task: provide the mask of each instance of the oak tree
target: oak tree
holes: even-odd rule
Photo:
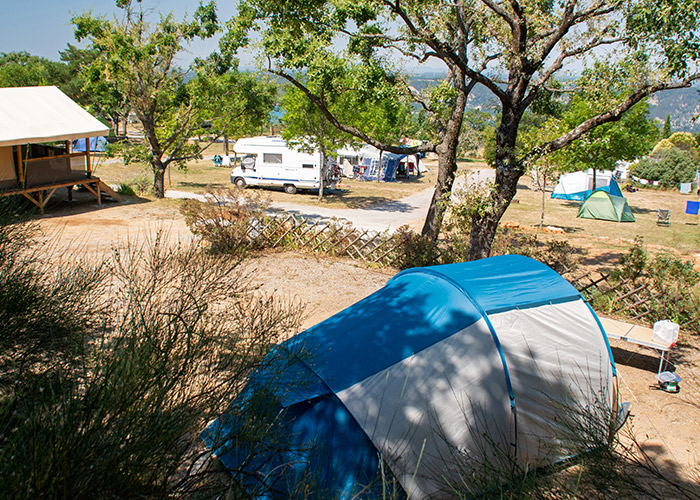
[[[488,256],[499,222],[516,193],[518,182],[531,159],[563,148],[605,123],[617,121],[634,105],[655,92],[689,86],[700,77],[697,64],[700,52],[697,29],[700,6],[699,0],[328,0],[241,0],[236,18],[230,21],[222,48],[231,51],[254,42],[265,54],[268,71],[285,78],[305,94],[336,127],[368,143],[392,152],[404,152],[393,143],[380,141],[361,125],[344,123],[326,105],[328,98],[346,91],[370,99],[411,99],[428,114],[436,131],[436,141],[413,148],[409,152],[432,151],[438,154],[439,171],[434,197],[423,228],[423,234],[437,239],[444,211],[439,201],[450,191],[454,179],[459,135],[470,93],[478,83],[490,90],[500,106],[500,121],[496,129],[496,186],[488,201],[491,208],[472,220],[468,258],[474,259]],[[585,64],[597,55],[615,62],[627,86],[611,102],[558,136],[518,154],[516,144],[522,117],[553,79],[572,68],[571,63]],[[448,73],[439,92],[427,97],[409,86],[397,66],[403,61],[417,66],[429,62],[442,64]],[[358,76],[351,86],[343,76],[349,71]],[[309,81],[321,90],[310,90]]]

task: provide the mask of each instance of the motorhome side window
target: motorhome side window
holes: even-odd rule
[[[302,164],[302,168],[309,169],[313,169],[314,167],[314,165],[312,164]]]
[[[276,164],[281,164],[282,162],[282,154],[267,153],[263,153],[263,162],[265,163]]]

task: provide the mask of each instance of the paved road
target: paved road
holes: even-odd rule
[[[271,212],[285,212],[303,216],[311,220],[322,220],[337,219],[349,221],[357,228],[380,232],[385,231],[393,232],[401,226],[425,219],[434,189],[428,188],[418,193],[402,199],[389,201],[358,209],[336,209],[310,205],[276,202],[272,202]],[[182,191],[166,190],[166,198],[188,198],[206,200],[203,195]]]

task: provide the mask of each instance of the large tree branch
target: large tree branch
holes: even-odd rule
[[[399,154],[413,154],[423,152],[434,152],[436,146],[431,143],[413,147],[403,147],[392,145],[376,140],[357,128],[340,122],[330,111],[320,97],[313,93],[303,84],[291,75],[283,71],[274,69],[270,67],[267,71],[288,81],[298,89],[317,107],[330,123],[334,125],[337,129],[352,135],[381,150]]]
[[[384,4],[390,9],[392,13],[399,17],[411,34],[421,40],[427,45],[436,53],[436,57],[442,60],[449,66],[452,64],[457,65],[468,78],[473,79],[485,86],[500,100],[504,103],[507,97],[505,91],[499,87],[496,82],[468,66],[467,61],[462,60],[454,49],[448,46],[437,37],[435,33],[419,29],[404,9],[400,7],[399,2],[392,2],[388,0],[384,0]]]
[[[539,76],[536,81],[532,83],[530,91],[523,101],[523,108],[527,108],[535,99],[539,90],[552,76],[555,73],[561,69],[565,60],[588,52],[597,47],[616,44],[625,40],[624,38],[604,39],[597,38],[590,41],[588,44],[573,50],[561,52],[557,57]]]
[[[660,91],[690,87],[694,81],[700,80],[700,73],[690,76],[678,82],[670,83],[660,83],[653,85],[646,85],[638,89],[627,97],[626,99],[613,109],[597,115],[583,122],[570,131],[552,140],[535,147],[518,161],[519,164],[529,161],[539,156],[559,150],[567,146],[586,133],[603,124],[620,120],[623,114],[643,99],[648,96]]]

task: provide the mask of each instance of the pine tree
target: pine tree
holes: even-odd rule
[[[670,137],[672,133],[670,119],[670,113],[666,118],[662,132],[661,137],[662,139],[666,139]]]

